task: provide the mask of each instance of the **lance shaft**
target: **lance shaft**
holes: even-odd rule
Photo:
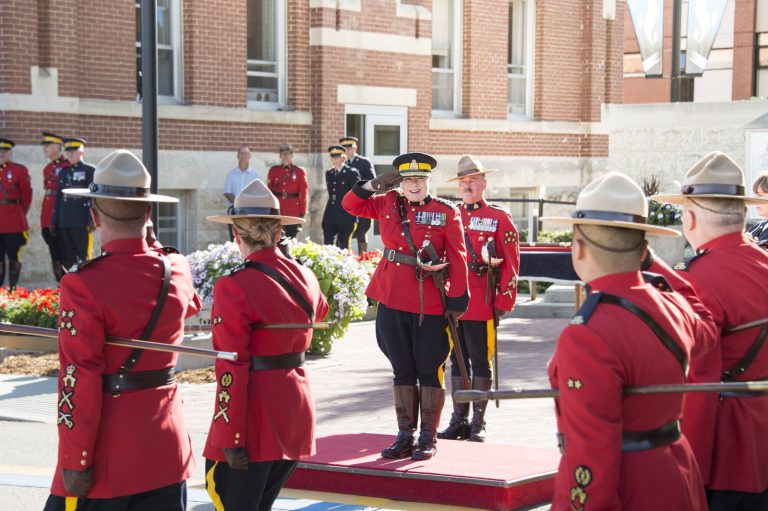
[[[204,349],[195,347],[183,346],[143,340],[131,339],[116,337],[105,337],[105,344],[116,346],[131,348],[139,348],[148,350],[184,354],[194,356],[234,361],[237,359],[237,353]],[[0,323],[0,331],[9,332],[18,334],[29,335],[53,339],[58,339],[58,332],[56,329],[23,325],[19,325],[8,323]]]
[[[749,393],[759,393],[768,392],[768,381],[747,381],[743,382],[725,382],[657,385],[624,387],[624,395],[640,395],[674,393],[732,392]],[[454,392],[453,399],[457,402],[469,402],[481,400],[490,400],[554,398],[558,397],[559,393],[558,389],[547,388],[533,389],[518,388],[511,389],[483,391],[479,390],[465,390]]]
[[[326,330],[330,328],[330,323],[326,322],[316,322],[311,324],[303,323],[293,323],[271,324],[256,323],[251,325],[255,329],[265,329],[270,330],[274,329],[278,330],[285,329],[305,329]],[[198,332],[212,332],[212,325],[208,324],[202,325],[193,325],[185,326],[185,332],[189,333]]]

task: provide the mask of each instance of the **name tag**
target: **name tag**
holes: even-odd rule
[[[498,225],[498,219],[488,218],[472,217],[469,224],[469,229],[478,231],[487,232],[496,232]]]
[[[423,211],[419,211],[415,213],[415,223],[420,225],[443,226],[447,225],[447,217],[446,213],[436,212]]]

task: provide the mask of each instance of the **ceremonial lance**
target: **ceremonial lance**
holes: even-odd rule
[[[304,329],[327,330],[331,326],[329,322],[317,322],[313,323],[285,323],[273,324],[255,323],[250,326],[254,329]],[[212,332],[212,325],[208,324],[204,325],[195,325],[185,326],[185,333],[202,332]]]
[[[148,350],[184,354],[194,356],[212,358],[233,361],[237,360],[237,353],[233,352],[219,351],[187,346],[181,346],[157,342],[133,339],[113,337],[106,337],[105,344],[130,348],[139,348]],[[58,339],[58,330],[49,328],[21,325],[0,322],[0,331],[49,338],[54,339]]]
[[[656,385],[624,387],[624,395],[636,395],[674,393],[730,392],[749,393],[759,393],[768,392],[768,381],[746,381],[742,382],[724,382]],[[559,389],[546,388],[534,389],[517,388],[513,389],[483,391],[479,390],[466,390],[456,391],[453,395],[454,402],[468,402],[484,400],[490,400],[553,398],[559,397]]]

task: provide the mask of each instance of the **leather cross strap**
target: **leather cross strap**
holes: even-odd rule
[[[2,199],[4,200],[0,200],[0,205],[19,204],[22,202],[18,199]]]
[[[471,243],[470,239],[466,230],[464,231],[465,243],[470,254],[473,262],[479,262],[479,260],[478,256]]]
[[[275,281],[286,290],[286,291],[304,311],[308,315],[310,324],[315,321],[315,311],[313,306],[309,303],[308,299],[301,294],[293,285],[273,268],[261,263],[254,261],[247,261],[245,264],[246,267],[260,271]]]
[[[745,354],[743,358],[732,368],[722,373],[721,380],[725,382],[733,380],[747,371],[747,370],[754,361],[765,343],[768,332],[768,324],[766,324],[760,331],[757,337]]]
[[[400,216],[403,233],[410,251],[415,255],[417,252],[417,250],[410,233],[409,226],[410,222],[407,217],[405,202],[405,197],[401,195],[398,198],[398,209]]]
[[[600,293],[600,302],[618,306],[633,314],[644,322],[653,332],[661,342],[673,355],[683,368],[684,375],[688,375],[688,358],[685,352],[669,334],[649,315],[632,302],[622,297],[610,294]]]

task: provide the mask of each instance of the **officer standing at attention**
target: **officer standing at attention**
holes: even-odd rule
[[[26,167],[12,161],[14,142],[6,138],[0,138],[0,287],[4,282],[6,270],[5,259],[9,261],[7,267],[8,271],[10,288],[13,289],[17,286],[22,266],[20,258],[22,247],[28,243],[28,225],[26,217],[32,198],[32,192],[29,173]]]
[[[692,449],[680,430],[683,402],[683,394],[623,395],[624,387],[685,383],[691,349],[696,342],[707,342],[709,350],[716,342],[714,322],[701,303],[693,304],[669,288],[667,282],[658,275],[646,282],[640,268],[646,245],[645,235],[678,236],[677,231],[647,224],[648,204],[640,187],[623,174],[611,172],[589,183],[578,196],[576,209],[569,218],[542,218],[542,220],[573,224],[572,260],[575,271],[587,285],[589,296],[569,326],[561,332],[548,369],[552,387],[560,390],[555,405],[562,457],[557,475],[552,510],[595,509],[702,511],[706,509],[703,483]]]
[[[376,176],[375,169],[369,159],[357,153],[359,144],[358,138],[351,136],[346,136],[339,139],[339,144],[345,148],[348,166],[358,171],[360,175],[361,180],[366,181],[373,180]],[[368,252],[367,234],[371,226],[371,219],[360,217],[358,220],[358,224],[354,234],[357,243],[358,253]]]
[[[70,164],[59,172],[59,189],[50,228],[52,233],[57,237],[63,266],[66,271],[77,263],[90,259],[92,255],[93,239],[90,209],[91,205],[89,199],[62,193],[65,188],[88,188],[93,181],[95,168],[91,165],[82,161],[84,154],[85,140],[81,138],[69,138],[64,140],[65,156]]]
[[[328,148],[332,168],[326,171],[325,175],[328,194],[328,199],[322,219],[322,226],[325,245],[335,245],[340,248],[350,250],[350,242],[357,224],[357,216],[350,215],[342,206],[342,199],[354,186],[360,179],[360,174],[355,170],[347,166],[345,162],[345,150],[343,146],[335,145]]]
[[[396,158],[392,164],[397,172],[382,173],[373,180],[359,183],[343,199],[344,207],[350,214],[378,220],[385,251],[366,291],[366,295],[379,302],[376,320],[377,343],[393,367],[395,408],[399,431],[395,442],[381,453],[384,458],[411,458],[417,460],[431,459],[436,454],[436,435],[445,399],[444,369],[452,344],[447,331],[447,317],[455,322],[468,306],[466,253],[460,213],[452,203],[429,195],[430,177],[437,161],[431,156],[423,153],[407,153]],[[421,410],[421,432],[414,446],[414,435]],[[400,190],[389,189],[400,183]]]
[[[57,283],[61,280],[63,273],[61,254],[58,241],[51,231],[50,227],[54,212],[59,186],[58,175],[63,168],[69,166],[69,162],[62,155],[63,138],[51,132],[42,132],[43,137],[41,143],[42,149],[45,156],[50,162],[43,169],[44,196],[42,201],[41,216],[41,228],[42,236],[48,248],[52,263],[52,270]]]
[[[701,159],[684,176],[680,194],[665,194],[651,197],[659,202],[683,205],[683,233],[697,254],[676,267],[709,308],[720,331],[719,346],[704,356],[693,360],[691,380],[699,382],[764,380],[768,374],[768,351],[763,347],[768,331],[768,326],[760,326],[727,334],[730,328],[768,317],[768,253],[743,232],[747,205],[766,206],[768,197],[746,197],[744,173],[736,163],[722,152],[713,152]],[[768,411],[768,394],[723,393],[686,403],[686,421],[690,412],[696,420],[683,429],[696,441],[693,445],[708,484],[709,511],[768,509]],[[650,269],[656,271],[655,262]]]
[[[293,164],[293,149],[290,143],[282,143],[279,148],[280,165],[275,165],[269,169],[267,183],[270,190],[277,198],[280,204],[280,210],[285,215],[302,218],[307,214],[309,201],[308,182],[306,170]],[[287,238],[296,238],[301,229],[301,223],[292,225],[284,225],[283,230]]]
[[[195,467],[190,438],[184,420],[182,400],[173,374],[178,354],[104,345],[107,337],[138,339],[180,345],[184,335],[184,319],[197,313],[201,307],[186,258],[171,249],[150,249],[144,239],[152,202],[175,202],[179,199],[150,193],[151,177],[140,161],[130,151],[117,150],[99,163],[90,189],[68,189],[63,192],[91,199],[94,226],[100,231],[104,251],[98,258],[84,262],[62,277],[59,331],[58,426],[58,461],[49,498],[43,511],[183,511],[186,507],[186,481]]]
[[[282,215],[277,199],[260,180],[254,180],[235,198],[233,210],[227,215],[208,217],[210,221],[232,224],[235,240],[245,261],[241,266],[222,277],[215,283],[212,316],[213,349],[238,352],[237,362],[216,360],[217,389],[214,414],[204,452],[206,460],[206,487],[216,508],[231,511],[268,511],[301,457],[315,454],[313,403],[304,363],[304,353],[310,346],[312,335],[310,324],[325,317],[328,311],[328,304],[312,271],[284,255],[276,246],[283,226],[303,223],[303,218]],[[257,326],[281,323],[307,324],[305,328],[269,330]]]
[[[510,214],[498,205],[487,203],[483,195],[487,187],[486,174],[496,171],[484,168],[480,161],[470,155],[465,155],[459,160],[457,176],[447,181],[458,181],[459,193],[463,200],[460,208],[467,252],[468,279],[470,294],[469,306],[459,322],[458,327],[466,367],[471,375],[471,389],[487,390],[491,388],[493,373],[492,358],[496,349],[496,331],[500,318],[514,307],[519,269],[519,248],[518,233]],[[474,401],[471,425],[468,421],[469,403],[454,403],[449,426],[436,436],[442,439],[467,439],[481,442],[485,440],[485,414],[488,401]],[[462,380],[459,370],[456,350],[451,352],[451,382],[453,391],[462,389]]]

